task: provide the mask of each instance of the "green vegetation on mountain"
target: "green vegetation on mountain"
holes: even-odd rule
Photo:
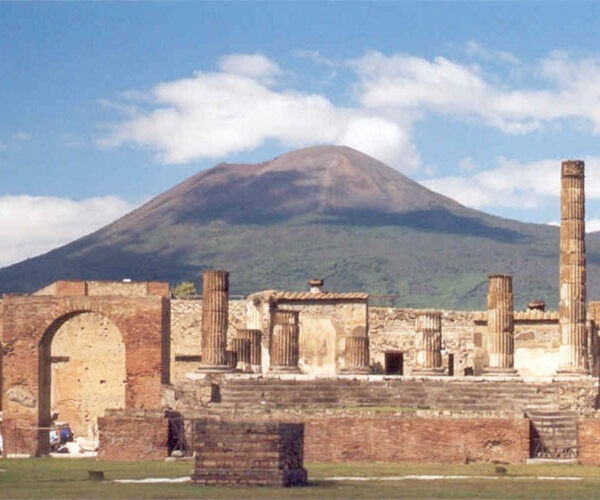
[[[263,289],[306,290],[308,277],[324,277],[326,289],[342,291],[361,290],[376,295],[394,295],[399,306],[474,309],[484,308],[488,274],[507,273],[513,274],[516,306],[523,309],[529,300],[542,299],[551,307],[557,306],[559,228],[537,224],[527,224],[495,217],[465,207],[422,186],[376,160],[349,148],[324,146],[295,151],[257,165],[221,164],[194,176],[99,231],[46,254],[0,270],[0,292],[30,292],[58,279],[101,279],[168,280],[172,285],[189,280],[201,291],[201,270],[216,268],[230,270],[231,294],[246,294]],[[600,297],[600,287],[594,278],[600,274],[600,235],[592,234],[587,237],[589,298]]]

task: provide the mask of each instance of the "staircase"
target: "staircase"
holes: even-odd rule
[[[294,379],[230,377],[220,385],[221,403],[213,404],[213,408],[247,410],[262,408],[320,408],[389,406],[407,408],[456,411],[503,411],[511,413],[529,411],[549,411],[558,409],[558,392],[547,384],[526,383],[520,380],[510,380],[426,379],[382,379],[378,380],[340,379]]]
[[[535,459],[553,459],[555,460],[576,459],[578,455],[578,443],[577,412],[553,410],[533,410],[526,412],[528,418],[530,418],[532,426],[532,457]]]

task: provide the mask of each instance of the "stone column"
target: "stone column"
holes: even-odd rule
[[[441,349],[442,340],[441,325],[441,312],[427,311],[418,314],[415,319],[415,348],[416,354],[415,359],[416,363],[412,371],[413,375],[426,375],[424,376],[442,375],[444,371],[442,364]]]
[[[250,371],[250,340],[247,338],[243,338],[239,337],[232,339],[232,350],[236,352],[237,356],[236,355],[237,366],[236,367],[243,371]]]
[[[204,271],[203,276],[202,326],[201,330],[202,334],[201,346],[202,362],[200,367],[201,371],[230,371],[226,352],[228,320],[229,272],[219,270],[217,271]]]
[[[243,339],[247,339],[249,343],[249,363],[252,367],[254,371],[261,366],[261,340],[262,334],[261,330],[257,329],[238,329],[238,337]]]
[[[484,368],[484,375],[514,376],[518,373],[514,368],[514,306],[512,286],[512,275],[490,275],[489,280],[487,302],[487,319],[489,366]]]
[[[563,161],[561,168],[561,218],[560,241],[560,308],[559,317],[561,340],[558,374],[565,375],[588,375],[586,317],[586,265],[585,242],[585,219],[584,166],[583,161]]]
[[[271,344],[271,370],[277,372],[298,372],[299,346],[299,311],[287,311],[277,310],[273,312],[273,328]]]
[[[345,365],[341,372],[351,374],[367,374],[370,372],[369,363],[369,341],[368,337],[345,337],[345,350],[344,357]]]

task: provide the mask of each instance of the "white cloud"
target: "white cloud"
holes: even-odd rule
[[[294,54],[296,57],[309,60],[315,63],[332,68],[338,66],[338,65],[335,61],[324,56],[317,50],[299,49],[294,52]]]
[[[118,218],[134,208],[131,204],[115,196],[96,197],[78,201],[60,197],[16,195],[0,196],[0,266],[5,266],[44,253],[94,231]]]
[[[585,229],[587,234],[588,233],[598,231],[600,230],[600,219],[596,218],[592,218],[590,219],[586,219],[586,225]],[[560,221],[552,221],[547,223],[548,225],[555,226],[560,226]]]
[[[501,51],[491,50],[476,41],[469,41],[466,45],[466,53],[471,56],[480,58],[489,61],[498,60],[498,61],[510,64],[517,65],[521,64],[521,61],[511,53],[507,51]]]
[[[218,158],[237,152],[255,149],[268,140],[275,140],[290,148],[321,144],[339,144],[357,148],[404,171],[413,171],[419,168],[420,160],[411,140],[410,123],[390,120],[364,109],[336,106],[323,95],[276,89],[262,78],[265,74],[255,77],[231,73],[230,59],[226,59],[227,64],[221,64],[228,72],[206,73],[198,72],[191,78],[162,83],[153,88],[146,98],[153,107],[148,111],[138,109],[113,126],[111,133],[98,141],[102,146],[113,147],[128,143],[156,150],[159,161],[173,164],[184,163],[203,158]]]
[[[220,57],[219,61],[219,67],[222,72],[237,75],[245,76],[259,80],[270,82],[281,73],[281,69],[273,61],[261,54],[231,54]]]
[[[600,219],[596,218],[594,218],[586,220],[586,232],[591,232],[600,231]]]
[[[538,88],[526,89],[512,89],[506,85],[500,85],[490,81],[477,65],[463,65],[443,57],[437,57],[431,60],[404,54],[388,56],[375,51],[351,62],[359,77],[357,88],[358,96],[363,106],[376,112],[393,109],[399,112],[406,110],[422,110],[456,116],[480,118],[488,125],[509,134],[523,134],[538,130],[552,121],[570,119],[583,119],[590,123],[595,134],[600,133],[600,60],[593,58],[575,59],[563,52],[553,52],[538,65],[537,76],[544,81]]]
[[[441,177],[422,182],[429,188],[448,196],[469,207],[478,209],[490,207],[498,207],[530,209],[536,208],[549,201],[558,199],[560,195],[560,160],[548,159],[531,162],[521,162],[499,158],[494,167],[476,172],[471,175]],[[600,199],[600,157],[589,157],[584,159],[586,166],[586,198],[590,200]]]

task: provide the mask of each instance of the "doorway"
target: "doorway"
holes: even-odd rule
[[[399,351],[386,351],[385,354],[385,374],[390,375],[403,375],[403,353]]]

